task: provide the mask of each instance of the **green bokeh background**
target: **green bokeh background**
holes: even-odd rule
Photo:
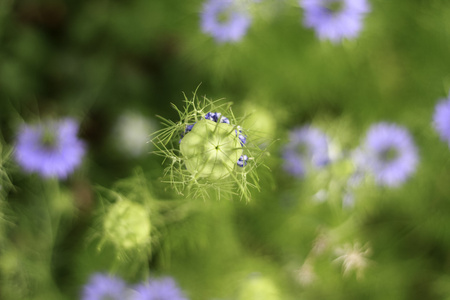
[[[81,121],[80,136],[88,144],[88,152],[82,167],[68,180],[59,184],[44,182],[37,176],[25,174],[11,160],[7,169],[14,187],[4,194],[2,236],[0,243],[0,299],[79,299],[80,291],[92,272],[103,271],[116,273],[132,284],[141,281],[149,274],[174,276],[190,299],[252,300],[245,288],[268,289],[260,299],[450,299],[450,150],[432,128],[433,109],[439,99],[447,97],[450,86],[450,3],[446,0],[370,0],[371,11],[365,19],[363,31],[357,39],[337,44],[318,40],[313,31],[302,26],[302,11],[296,1],[263,0],[253,6],[253,23],[241,42],[218,44],[200,29],[200,17],[203,1],[147,0],[0,0],[0,120],[4,149],[12,147],[18,126],[23,122],[70,116]],[[114,148],[113,128],[123,111],[137,111],[154,120],[157,114],[177,122],[177,115],[169,103],[183,106],[183,91],[189,98],[196,89],[198,95],[234,102],[233,113],[243,117],[251,106],[256,118],[265,111],[264,121],[273,124],[271,155],[266,162],[271,171],[261,170],[261,192],[254,191],[252,201],[183,199],[173,194],[160,180],[163,171],[162,158],[150,154],[132,158]],[[417,171],[409,181],[397,189],[380,189],[370,185],[358,192],[356,208],[347,211],[334,201],[313,204],[310,197],[323,188],[332,194],[331,187],[316,178],[295,179],[282,172],[280,151],[290,129],[309,123],[316,124],[339,141],[343,149],[350,150],[358,146],[369,125],[382,121],[394,122],[409,128],[419,149],[420,161]],[[142,188],[132,188],[129,197],[150,198],[136,180],[144,179],[154,199],[175,199],[189,212],[181,221],[160,222],[157,237],[143,269],[139,262],[112,266],[116,251],[107,247],[99,252],[89,238],[102,197],[98,187],[114,188],[117,182],[129,182]],[[310,285],[300,285],[294,274],[307,259],[320,232],[327,232],[338,241],[370,243],[370,263],[362,279],[343,275],[341,266],[335,264],[332,249],[315,259],[316,281]],[[53,221],[59,224],[59,232],[52,232]],[[332,178],[341,166],[327,171]],[[271,296],[274,288],[278,296]]]

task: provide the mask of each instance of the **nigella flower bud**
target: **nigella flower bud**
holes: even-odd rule
[[[219,104],[219,101],[212,101],[206,98],[200,99],[194,95],[193,100],[185,98],[186,106],[182,109],[174,108],[178,111],[180,118],[178,122],[167,120],[161,117],[162,121],[166,126],[154,134],[151,142],[155,145],[154,154],[164,157],[164,162],[168,165],[164,172],[165,181],[171,183],[173,188],[180,194],[184,196],[209,198],[214,193],[219,197],[225,196],[238,195],[241,199],[250,200],[251,196],[250,188],[259,189],[258,176],[255,171],[260,164],[266,150],[262,150],[254,142],[254,135],[247,130],[242,129],[238,124],[243,120],[235,118],[231,110],[230,103]],[[251,167],[243,168],[249,161],[253,162]],[[252,138],[247,140],[247,134]]]
[[[233,170],[242,153],[242,149],[239,138],[235,136],[233,126],[227,123],[217,123],[211,120],[219,120],[220,115],[208,113],[204,120],[198,121],[189,133],[181,140],[180,147],[181,154],[184,158],[185,165],[188,171],[192,174],[199,177],[207,178],[212,181],[228,177]]]
[[[142,246],[149,245],[150,241],[151,223],[147,211],[143,205],[127,200],[120,200],[110,206],[104,218],[103,226],[105,234],[105,238],[107,239],[120,248],[126,249],[130,249]]]

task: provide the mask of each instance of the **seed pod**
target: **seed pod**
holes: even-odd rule
[[[263,142],[255,142],[253,131],[240,126],[242,120],[235,117],[231,109],[231,103],[220,104],[220,100],[212,101],[205,97],[201,99],[195,95],[192,99],[185,98],[186,105],[182,110],[173,105],[179,114],[179,121],[177,122],[160,117],[164,127],[153,134],[151,141],[156,149],[152,152],[164,158],[163,163],[167,164],[164,173],[164,181],[171,184],[177,193],[187,198],[199,198],[207,199],[214,195],[219,198],[224,197],[228,198],[236,195],[242,199],[249,201],[251,197],[251,189],[259,190],[259,177],[256,169],[262,164],[262,160],[267,154],[267,148],[262,149],[258,146]]]
[[[150,242],[151,223],[147,211],[143,205],[127,200],[121,200],[111,205],[104,219],[103,225],[105,233],[105,237],[117,246],[122,248],[129,249],[146,245]]]
[[[237,162],[242,154],[242,148],[240,140],[236,135],[234,127],[227,123],[217,123],[208,119],[204,119],[197,122],[190,132],[180,141],[180,149],[181,153],[184,158],[184,162],[187,169],[190,173],[199,177],[206,178],[212,181],[228,177],[235,167]]]

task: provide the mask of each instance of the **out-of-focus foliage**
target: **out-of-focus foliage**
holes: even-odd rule
[[[240,41],[219,43],[201,29],[202,0],[0,0],[0,299],[78,299],[91,274],[100,272],[117,275],[132,286],[153,278],[172,276],[188,298],[197,300],[384,299],[450,299],[450,149],[433,128],[432,119],[437,100],[447,97],[450,86],[450,3],[446,0],[372,0],[358,37],[338,43],[318,39],[313,30],[303,25],[303,12],[297,0],[239,1],[251,5],[251,24]],[[189,97],[194,94],[233,103],[233,113],[247,128],[266,141],[257,146],[269,153],[258,172],[260,190],[252,191],[250,202],[240,201],[238,197],[198,199],[177,194],[161,180],[166,164],[161,157],[151,153],[151,145],[142,146],[142,141],[163,126],[155,116],[178,122],[178,115],[170,103],[182,108],[185,94]],[[81,122],[79,136],[87,145],[82,165],[66,180],[45,179],[24,172],[12,156],[20,125],[68,116]],[[387,122],[406,127],[418,149],[418,163],[411,177],[398,187],[379,187],[371,175],[359,177],[353,158],[372,123]],[[330,163],[298,179],[283,169],[283,147],[288,144],[290,130],[310,124],[327,133]],[[135,233],[113,226],[138,226],[128,212],[141,209],[136,218],[149,218]],[[129,204],[109,218],[130,218],[105,221],[115,202]],[[126,237],[124,242],[108,240],[115,230]]]

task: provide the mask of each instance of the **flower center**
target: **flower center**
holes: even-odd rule
[[[309,152],[308,146],[304,143],[302,143],[298,145],[296,149],[297,149],[297,153],[301,156],[303,157],[308,156]]]
[[[339,0],[335,0],[331,1],[326,1],[328,2],[324,5],[326,10],[330,13],[335,14],[339,12],[344,8],[344,4],[343,1]]]
[[[57,143],[57,139],[54,131],[49,128],[45,128],[43,131],[41,138],[41,144],[46,148],[53,148],[55,147]]]
[[[225,24],[229,22],[231,18],[231,9],[226,9],[217,14],[217,21],[222,24]]]
[[[396,159],[398,158],[399,154],[397,150],[393,147],[389,147],[381,152],[380,156],[383,161],[387,162],[391,162]]]

